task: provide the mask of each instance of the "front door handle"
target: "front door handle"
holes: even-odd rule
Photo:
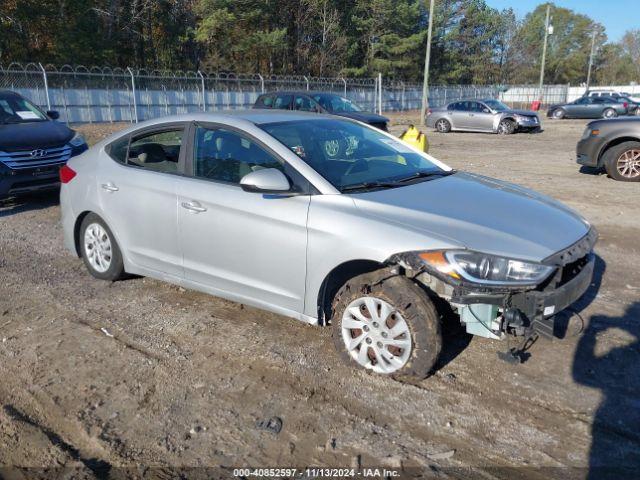
[[[102,186],[100,187],[109,192],[115,192],[119,190],[120,189],[111,182],[109,182],[105,184],[100,185]]]
[[[206,211],[208,210],[199,203],[200,202],[194,201],[190,201],[188,202],[182,202],[181,206],[187,210],[194,213],[201,213]]]

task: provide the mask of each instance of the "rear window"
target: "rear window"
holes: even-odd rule
[[[263,108],[271,108],[273,105],[274,96],[272,95],[262,95],[264,96],[260,96],[256,102],[256,105]]]

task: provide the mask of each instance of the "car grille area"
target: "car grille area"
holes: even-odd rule
[[[8,152],[0,152],[0,162],[14,170],[52,166],[62,164],[67,162],[71,156],[72,148],[68,145],[59,147]]]

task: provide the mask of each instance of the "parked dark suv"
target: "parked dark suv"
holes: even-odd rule
[[[588,124],[581,139],[577,145],[577,163],[584,166],[600,169],[604,167],[609,175],[616,180],[634,182],[640,182],[640,117],[593,121]]]
[[[259,96],[254,105],[254,108],[265,109],[279,109],[332,114],[357,120],[371,125],[382,130],[386,131],[389,119],[383,116],[373,113],[364,111],[354,103],[348,99],[336,94],[324,92],[294,91],[283,91],[263,94]]]
[[[83,152],[88,148],[83,137],[63,124],[55,121],[59,116],[57,111],[44,112],[25,98],[14,92],[0,90],[0,198],[18,195],[31,192],[57,188],[59,184],[59,170],[70,158]]]

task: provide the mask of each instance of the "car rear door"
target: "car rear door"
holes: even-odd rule
[[[178,182],[178,224],[186,279],[198,288],[234,300],[264,307],[271,306],[284,313],[303,312],[306,268],[307,229],[306,225],[310,195],[281,196],[246,192],[239,185],[240,179],[246,174],[261,168],[278,168],[296,183],[302,182],[295,172],[266,146],[245,132],[226,125],[214,124],[194,124],[191,144],[186,161],[187,174]]]
[[[176,277],[182,277],[182,262],[177,233],[177,203],[176,182],[183,170],[184,162],[183,140],[185,136],[185,123],[171,123],[147,128],[120,139],[106,148],[106,153],[112,157],[101,163],[97,175],[99,200],[105,220],[114,232],[120,245],[128,259],[141,269]]]
[[[468,128],[466,126],[469,120],[467,102],[457,102],[449,106],[452,107],[447,110],[451,119],[454,128]]]

